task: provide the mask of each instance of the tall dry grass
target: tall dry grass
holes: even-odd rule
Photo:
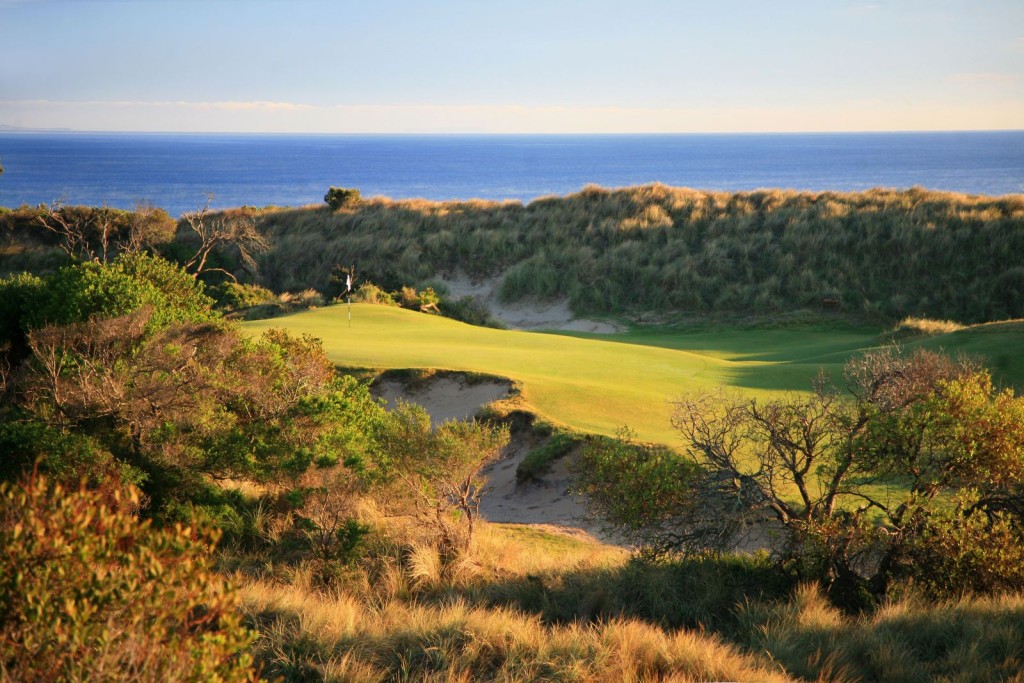
[[[254,653],[268,679],[342,681],[597,681],[784,680],[837,681],[1024,680],[1024,595],[930,603],[908,592],[872,613],[848,615],[831,606],[816,587],[772,581],[767,558],[736,556],[654,565],[635,564],[624,550],[531,527],[485,525],[474,554],[453,570],[441,571],[435,548],[417,542],[415,531],[396,529],[394,545],[377,547],[375,564],[365,565],[347,582],[325,591],[306,570],[241,580],[244,613],[261,634]]]
[[[443,606],[393,602],[377,608],[368,607],[344,595],[320,597],[295,588],[252,583],[242,591],[247,613],[261,626],[265,635],[256,649],[268,676],[281,675],[287,680],[316,679],[344,681],[428,680],[445,681],[527,681],[550,680],[606,681],[680,681],[703,680],[766,681],[789,680],[775,666],[745,654],[715,637],[690,631],[667,631],[638,620],[619,619],[593,624],[544,625],[539,617],[505,607],[475,607],[458,598]]]

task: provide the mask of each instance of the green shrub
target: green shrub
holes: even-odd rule
[[[336,211],[342,208],[355,206],[359,204],[361,200],[361,195],[359,190],[354,188],[349,188],[337,187],[331,186],[325,195],[324,200],[332,210]]]
[[[253,637],[242,625],[234,590],[213,573],[206,546],[216,540],[216,533],[189,525],[159,530],[131,514],[140,501],[136,492],[67,490],[37,475],[16,486],[0,484],[0,619],[0,671],[4,680],[244,681],[254,678],[246,650]]]
[[[356,290],[351,299],[356,302],[382,305],[397,306],[398,304],[393,295],[371,282],[365,282]]]
[[[805,310],[896,321],[908,315],[973,322],[1024,316],[1024,273],[1016,256],[1024,250],[1024,204],[1019,197],[972,197],[919,190],[875,190],[859,193],[768,191],[720,193],[652,185],[540,199],[525,205],[515,202],[436,202],[374,198],[346,211],[287,210],[266,216],[264,226],[273,237],[273,249],[261,258],[261,275],[274,290],[328,286],[332,262],[357,263],[374,281],[390,289],[460,271],[475,280],[502,276],[500,294],[505,301],[566,296],[577,313],[616,314],[636,312],[701,314],[774,314]]]
[[[466,296],[456,299],[442,297],[440,303],[442,315],[469,324],[500,329],[504,328],[504,324],[499,320],[493,317],[487,306],[477,298],[470,296]]]
[[[576,444],[576,440],[568,434],[560,432],[554,434],[543,444],[531,450],[523,459],[517,468],[516,477],[519,483],[538,479],[550,471],[554,462],[569,453]]]
[[[218,307],[230,311],[236,311],[242,309],[246,309],[265,304],[277,303],[277,296],[270,290],[255,284],[243,284],[227,281],[210,288],[210,294],[216,302]]]

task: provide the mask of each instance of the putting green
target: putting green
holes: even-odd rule
[[[700,386],[731,385],[757,396],[807,389],[821,366],[836,374],[850,355],[877,342],[877,332],[842,330],[756,330],[693,334],[662,332],[657,334],[640,332],[601,338],[498,330],[467,325],[452,320],[391,307],[353,304],[351,327],[345,305],[329,306],[284,317],[243,323],[252,334],[274,327],[321,338],[329,358],[340,366],[382,369],[426,368],[476,372],[507,377],[519,383],[525,403],[544,419],[586,432],[612,434],[620,425],[628,425],[643,439],[675,445],[677,438],[669,424],[670,398]]]

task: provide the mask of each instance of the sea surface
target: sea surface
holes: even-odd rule
[[[364,196],[385,195],[394,198],[530,200],[575,192],[591,182],[610,188],[657,182],[675,186],[728,191],[776,188],[821,191],[915,186],[973,194],[998,195],[1024,193],[1024,131],[1002,132],[790,134],[599,135],[356,135],[146,134],[0,132],[0,206],[35,205],[61,199],[69,203],[130,208],[142,200],[177,215],[198,208],[212,195],[212,207],[320,204],[329,185],[359,188]]]

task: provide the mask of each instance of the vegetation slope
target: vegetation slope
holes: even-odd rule
[[[645,313],[694,315],[772,313],[804,309],[831,311],[861,318],[893,320],[909,315],[976,323],[1024,316],[1024,271],[1018,255],[1024,251],[1024,197],[1016,195],[995,198],[926,191],[877,189],[859,193],[811,193],[776,190],[726,193],[653,185],[612,190],[591,186],[574,195],[539,199],[524,206],[516,202],[439,202],[374,198],[333,210],[327,207],[268,211],[259,218],[274,247],[260,258],[260,279],[273,290],[330,289],[332,268],[355,264],[362,275],[389,289],[422,284],[440,275],[461,272],[472,277],[502,276],[500,295],[506,299],[568,297],[575,312],[638,317]]]
[[[980,445],[1013,466],[976,468],[947,434],[962,435],[944,410],[964,394],[925,386],[923,420],[939,419],[937,463],[952,459],[969,484],[1010,486],[991,538],[1013,543],[976,544],[986,520],[942,507],[934,520],[920,507],[919,528],[943,542],[922,556],[914,576],[967,559],[939,598],[901,582],[861,613],[844,611],[820,589],[830,583],[829,567],[759,555],[675,556],[654,564],[614,548],[515,527],[469,526],[479,466],[508,433],[496,426],[455,424],[434,433],[422,412],[408,407],[387,414],[358,382],[336,379],[327,360],[350,367],[445,367],[513,377],[529,406],[587,431],[608,431],[622,423],[670,429],[654,407],[686,386],[726,383],[766,399],[801,388],[820,366],[835,374],[856,351],[884,341],[875,328],[708,330],[684,335],[650,328],[605,340],[484,330],[385,307],[354,306],[351,329],[342,308],[330,307],[238,330],[212,312],[195,278],[160,261],[105,262],[76,263],[46,279],[23,276],[2,282],[4,377],[0,429],[5,451],[0,528],[11,570],[0,574],[0,681],[61,661],[69,680],[92,673],[116,681],[123,662],[140,662],[140,680],[196,680],[268,678],[290,680],[1019,680],[1024,672],[1019,494],[1024,408],[1011,396],[971,395],[980,425],[1007,422],[1005,438]],[[342,209],[261,212],[257,217],[277,242],[262,258],[261,277],[278,290],[330,285],[334,265],[356,263],[390,289],[458,270],[473,276],[504,274],[504,297],[569,295],[577,310],[619,314],[770,313],[811,307],[875,320],[917,313],[969,322],[1020,316],[1020,198],[970,198],[914,190],[850,195],[773,192],[718,194],[654,187],[615,191],[595,189],[528,205],[370,201]],[[998,366],[1002,383],[1020,385],[1019,322],[960,329],[907,344],[982,352]],[[836,547],[899,533],[849,522],[841,510],[805,549],[829,559]],[[1015,593],[971,596],[964,568],[986,567]],[[880,458],[906,425],[897,411],[869,445]],[[143,658],[155,617],[170,635],[153,659]],[[130,597],[137,586],[159,586],[145,595],[159,612],[134,609]],[[204,525],[174,525],[197,517],[215,521],[222,531],[191,543]],[[267,326],[314,332],[326,343],[274,333],[254,335]],[[237,273],[229,247],[210,267]],[[34,464],[60,485],[22,474]],[[240,598],[247,631],[229,611]],[[229,586],[207,576],[214,561]],[[123,582],[104,580],[110,566]]]

